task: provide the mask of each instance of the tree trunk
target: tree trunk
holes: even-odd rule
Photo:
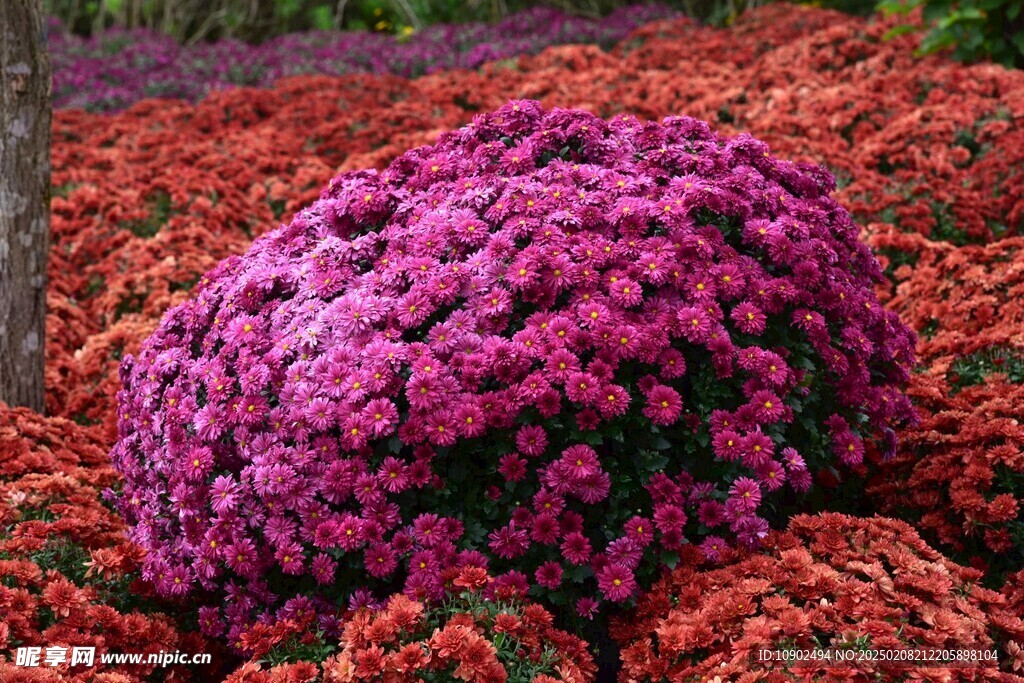
[[[50,218],[51,71],[45,36],[42,0],[0,0],[0,401],[23,406],[42,412],[44,407],[44,356],[46,279]]]

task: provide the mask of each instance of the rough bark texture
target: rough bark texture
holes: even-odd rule
[[[41,412],[44,405],[44,353],[46,274],[49,239],[51,108],[51,72],[44,31],[42,0],[0,0],[0,401],[29,407]]]

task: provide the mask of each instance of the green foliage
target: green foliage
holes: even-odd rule
[[[284,33],[307,30],[357,29],[393,33],[401,37],[433,24],[496,21],[512,13],[539,6],[552,7],[569,13],[595,17],[605,15],[624,6],[657,2],[668,5],[687,15],[713,25],[728,25],[746,10],[765,4],[771,0],[358,0],[167,0],[44,0],[45,10],[76,33],[84,35],[97,34],[114,27],[147,27],[172,36],[185,43],[229,37],[256,43]],[[804,3],[858,13],[871,6],[863,0],[815,0]]]
[[[868,0],[794,0],[803,5],[817,7],[839,11],[849,14],[861,16],[868,16],[874,13],[874,4]]]
[[[312,29],[327,30],[341,28],[343,16],[337,16],[338,9],[346,4],[331,0],[93,0],[83,3],[78,0],[44,0],[45,11],[58,19],[73,32],[84,35],[98,34],[110,28],[131,28],[146,27],[170,35],[183,42],[230,37],[255,42],[285,33]],[[371,3],[347,3],[361,6]],[[353,14],[351,7],[346,13]]]
[[[888,15],[906,15],[920,6],[928,31],[922,40],[918,52],[928,54],[951,48],[956,58],[965,61],[990,59],[1010,67],[1024,67],[1024,17],[1020,0],[880,0],[878,9]],[[918,26],[903,23],[888,32],[889,37],[919,30]]]
[[[296,661],[321,662],[338,650],[337,643],[325,637],[325,633],[321,631],[316,631],[303,634],[293,634],[282,642],[276,645],[262,658],[262,662],[272,666]]]
[[[996,373],[1004,374],[1009,382],[1016,384],[1024,383],[1024,354],[1018,349],[1006,347],[996,347],[978,351],[958,358],[953,362],[947,374],[951,387],[951,396],[967,387],[985,383],[989,376]]]
[[[173,213],[173,207],[170,195],[162,191],[156,191],[150,199],[150,214],[146,219],[125,222],[122,226],[128,229],[136,236],[142,238],[150,238],[155,236]]]
[[[333,27],[334,18],[329,6],[317,6],[310,9],[308,13],[311,28],[324,31],[329,30]]]

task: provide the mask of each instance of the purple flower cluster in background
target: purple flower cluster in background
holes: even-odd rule
[[[52,26],[50,41],[54,75],[54,103],[57,108],[82,108],[94,111],[114,111],[151,96],[197,100],[213,90],[242,86],[268,87],[281,77],[303,74],[337,75],[356,72],[389,73],[410,77],[453,68],[476,68],[485,62],[536,53],[551,45],[592,42],[607,48],[641,25],[675,15],[673,10],[660,5],[626,7],[600,20],[575,17],[550,9],[539,8],[515,14],[495,24],[474,23],[433,25],[402,40],[390,35],[360,31],[299,33],[283,36],[255,46],[233,40],[182,46],[169,37],[147,30],[114,30],[90,40],[67,34],[57,25]]]
[[[121,368],[119,439],[111,458],[126,480],[117,505],[148,552],[144,574],[163,594],[216,600],[203,614],[206,633],[235,639],[248,621],[315,607],[330,632],[339,604],[401,589],[415,598],[441,598],[447,572],[470,563],[496,573],[495,586],[516,585],[588,616],[604,601],[626,602],[655,578],[659,562],[693,541],[713,559],[727,544],[758,545],[774,507],[809,490],[816,471],[861,465],[866,443],[912,413],[902,389],[913,361],[914,334],[880,304],[871,286],[882,271],[845,211],[829,195],[835,181],[823,168],[773,159],[765,144],[747,135],[725,140],[693,118],[671,117],[659,124],[622,116],[608,122],[580,110],[542,110],[536,101],[516,101],[394,161],[386,171],[354,171],[336,177],[314,205],[202,278],[192,300],[170,311],[136,357],[126,356]]]

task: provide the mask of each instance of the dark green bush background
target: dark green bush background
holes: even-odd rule
[[[880,0],[878,8],[886,14],[906,14],[916,7],[922,7],[925,21],[932,27],[922,42],[920,52],[927,53],[952,48],[955,57],[964,61],[989,59],[1011,67],[1024,68],[1024,2],[1020,0]],[[895,32],[914,30],[910,25],[898,27]]]

